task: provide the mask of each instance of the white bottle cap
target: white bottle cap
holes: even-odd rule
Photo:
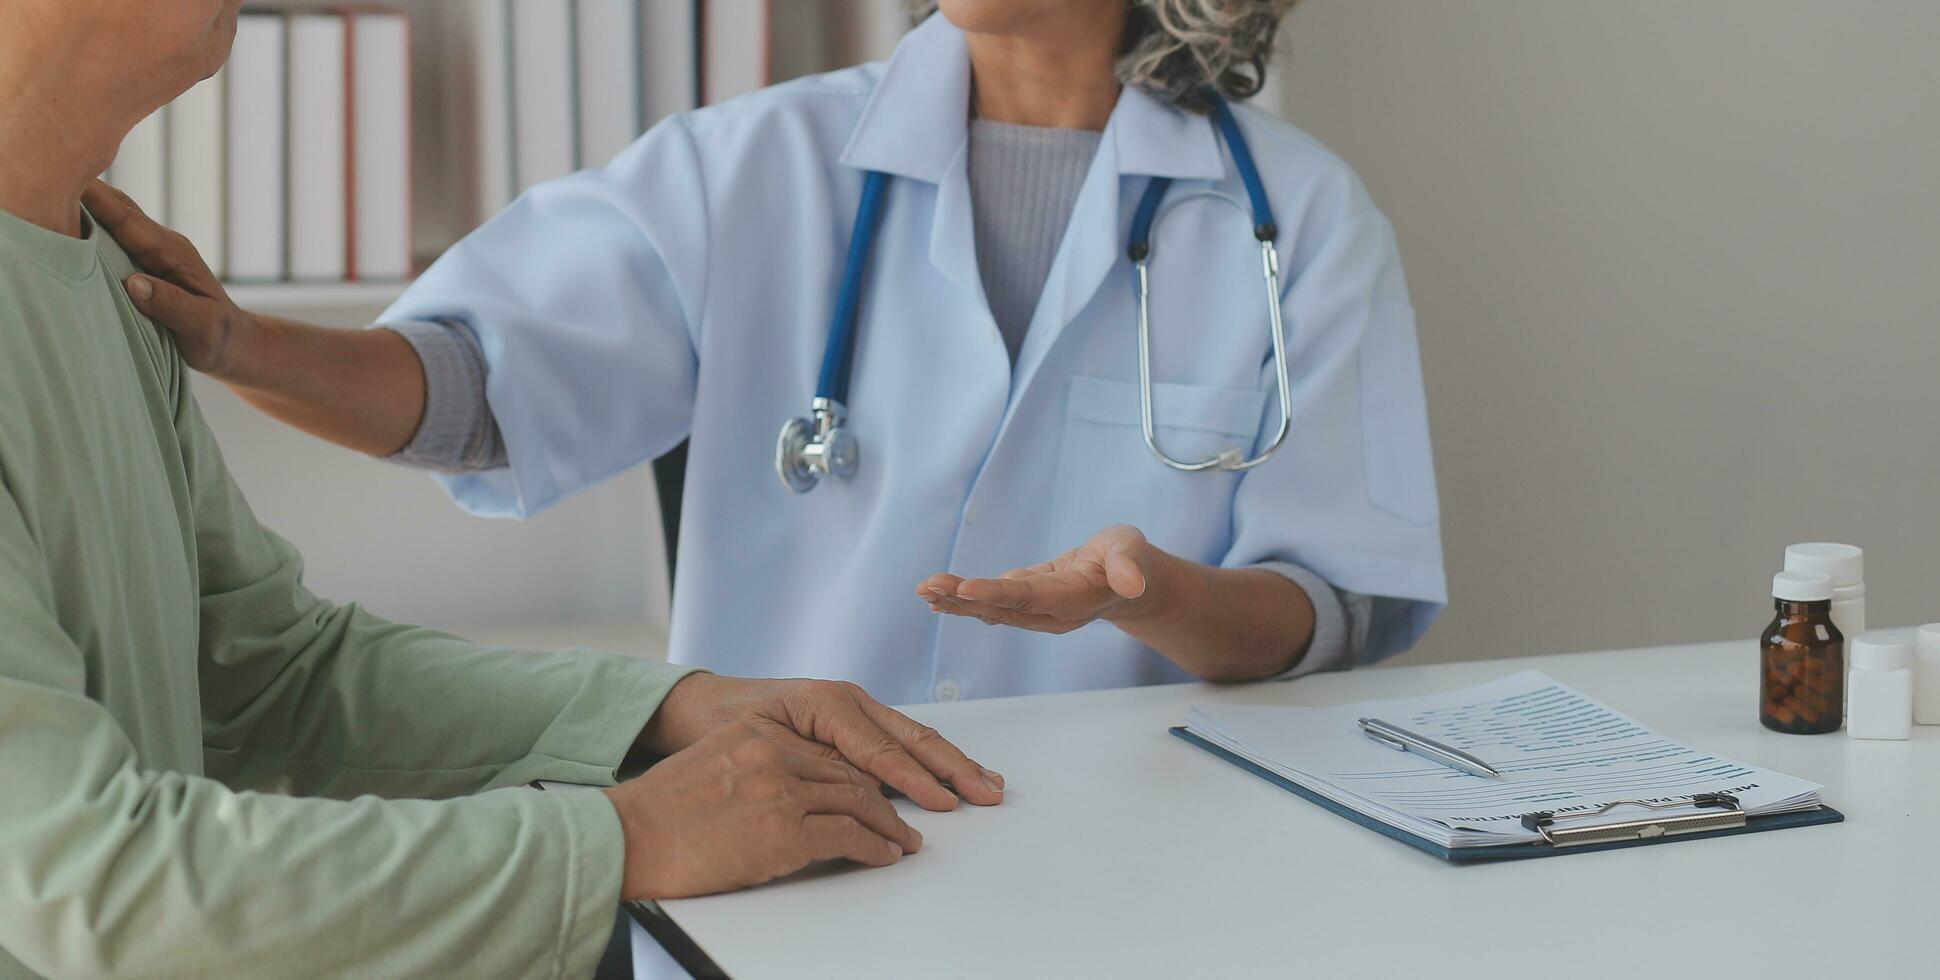
[[[1855,669],[1890,670],[1909,668],[1912,664],[1912,656],[1909,642],[1900,636],[1871,630],[1848,642],[1849,661]]]
[[[1833,592],[1832,578],[1822,571],[1783,571],[1774,576],[1772,587],[1773,598],[1781,600],[1799,602],[1831,600]]]
[[[1921,653],[1940,654],[1940,623],[1922,625],[1917,632],[1915,642],[1916,649]]]
[[[1844,588],[1861,584],[1863,580],[1863,551],[1858,547],[1846,544],[1830,543],[1800,543],[1786,547],[1784,568],[1788,570],[1824,572],[1832,577],[1834,586]]]

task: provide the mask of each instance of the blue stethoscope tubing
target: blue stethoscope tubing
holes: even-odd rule
[[[1152,177],[1134,213],[1126,252],[1137,273],[1140,386],[1145,442],[1152,453],[1169,468],[1191,472],[1216,468],[1227,471],[1248,470],[1269,458],[1284,443],[1291,425],[1290,378],[1280,311],[1277,225],[1254,159],[1227,102],[1214,92],[1210,97],[1211,117],[1232,157],[1250,203],[1254,237],[1260,244],[1282,419],[1273,441],[1251,459],[1235,447],[1198,461],[1181,461],[1170,456],[1157,445],[1153,411],[1150,356],[1149,265],[1153,255],[1152,236],[1173,181],[1168,177]],[[865,179],[811,408],[813,418],[793,418],[784,424],[777,444],[776,467],[785,486],[800,494],[813,489],[824,475],[851,479],[859,466],[859,445],[846,427],[846,406],[853,367],[860,296],[880,223],[890,175],[870,170]],[[1208,196],[1239,206],[1237,201],[1208,190],[1192,196]]]

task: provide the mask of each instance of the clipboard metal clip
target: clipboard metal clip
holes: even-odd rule
[[[1557,848],[1638,839],[1650,839],[1685,834],[1745,827],[1746,816],[1737,797],[1726,793],[1703,793],[1682,799],[1660,802],[1637,800],[1616,801],[1589,812],[1559,815],[1551,811],[1538,811],[1523,816],[1520,821],[1526,829],[1539,833],[1549,845]],[[1639,807],[1652,810],[1679,809],[1692,806],[1711,811],[1665,818],[1636,820],[1618,823],[1556,829],[1556,823],[1594,818],[1621,807]]]

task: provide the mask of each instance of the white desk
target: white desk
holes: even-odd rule
[[[1857,742],[1843,735],[1779,736],[1756,723],[1756,645],[1740,643],[1374,670],[1232,689],[1192,685],[924,706],[911,711],[1009,779],[1005,805],[937,815],[899,804],[927,841],[923,851],[886,870],[827,870],[740,894],[666,903],[667,913],[736,980],[782,977],[1631,976],[1670,969],[1689,976],[1778,977],[1853,975],[1940,976],[1940,728],[1917,728],[1913,742]],[[1672,736],[1706,749],[1825,783],[1826,801],[1848,814],[1845,824],[1469,867],[1453,867],[1331,814],[1167,734],[1199,703],[1333,703],[1424,693],[1471,684],[1526,667],[1537,667]]]

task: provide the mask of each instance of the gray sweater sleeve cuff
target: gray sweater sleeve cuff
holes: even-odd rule
[[[402,336],[413,348],[422,363],[426,381],[426,401],[422,420],[410,443],[388,459],[399,464],[449,473],[478,472],[506,467],[507,459],[500,433],[486,396],[486,363],[479,341],[467,327],[456,323],[408,321],[378,325]]]
[[[1307,593],[1315,614],[1314,632],[1305,653],[1295,665],[1274,679],[1290,679],[1321,671],[1348,669],[1359,660],[1361,651],[1365,648],[1369,600],[1365,597],[1339,590],[1311,570],[1288,562],[1264,562],[1255,566],[1284,576],[1299,586]]]

